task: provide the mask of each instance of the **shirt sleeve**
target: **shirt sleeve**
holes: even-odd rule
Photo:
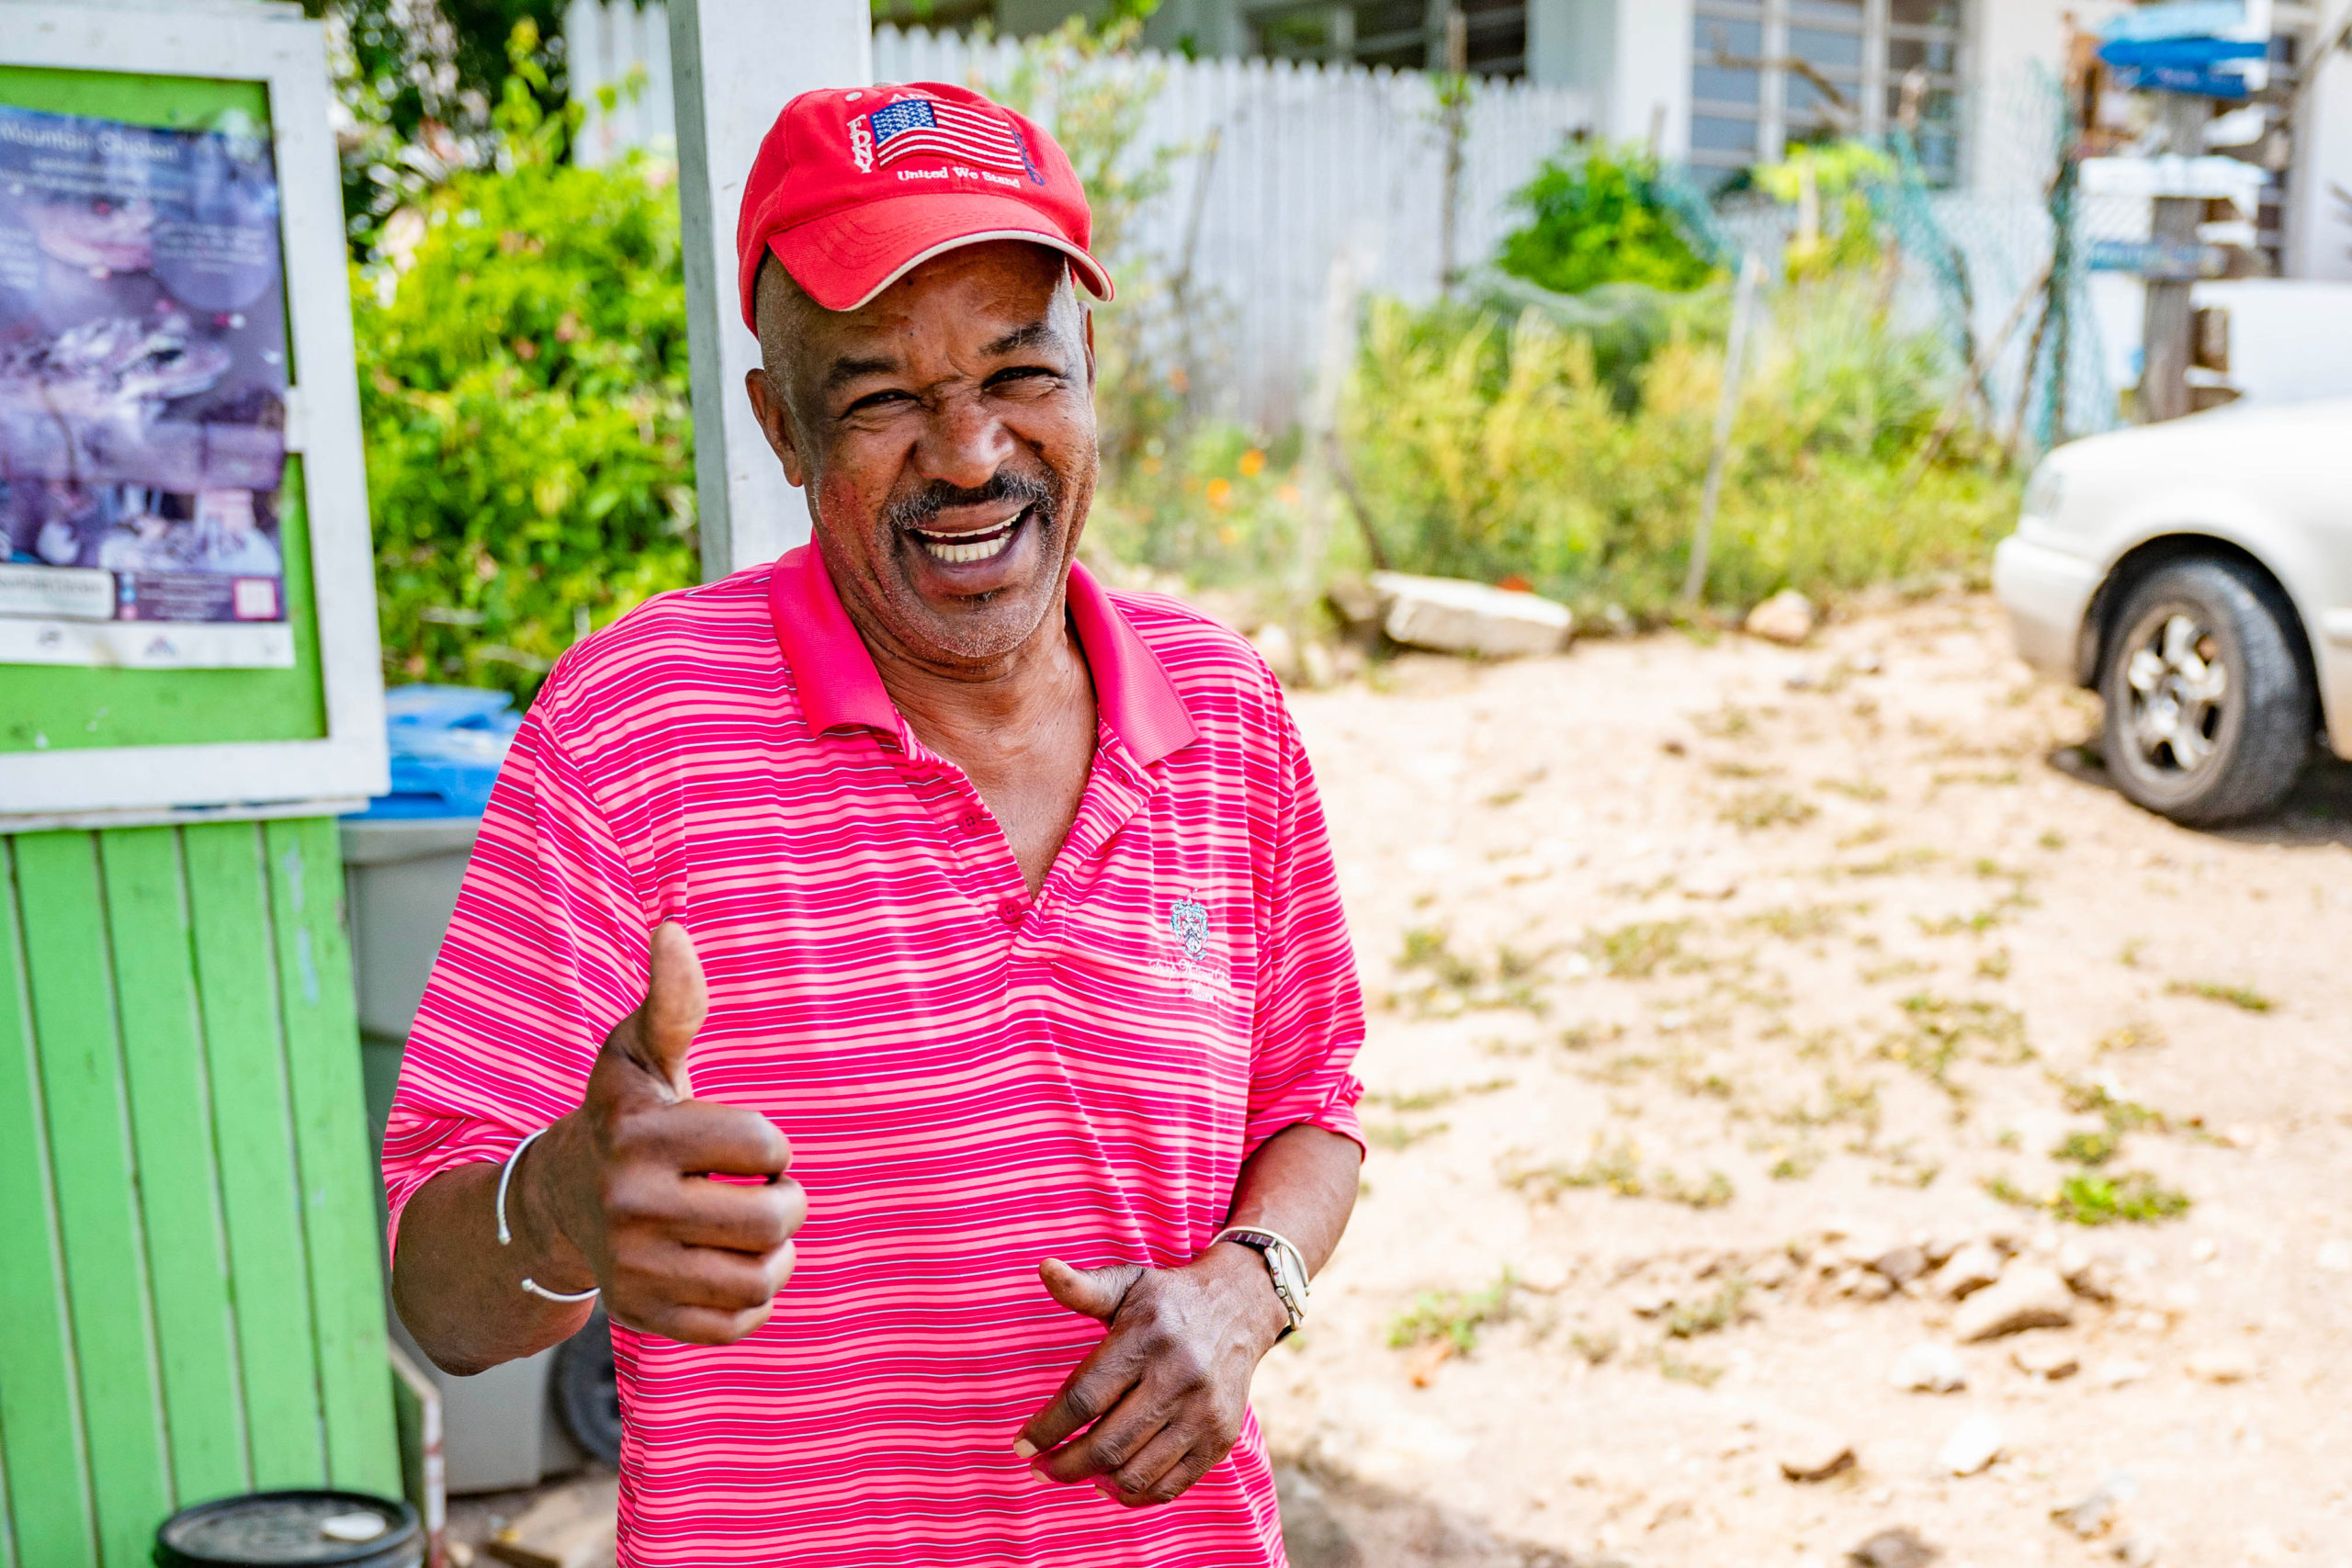
[[[1322,809],[1305,747],[1290,716],[1283,711],[1275,785],[1274,840],[1260,951],[1263,957],[1253,1041],[1252,1075],[1245,1137],[1245,1158],[1277,1131],[1304,1122],[1364,1143],[1356,1107],[1363,1089],[1350,1069],[1364,1036],[1362,998]]]
[[[522,1136],[575,1110],[604,1037],[640,999],[647,978],[650,919],[627,858],[576,764],[536,706],[515,737],[481,826],[460,895],[407,1044],[385,1135],[383,1164],[394,1247],[404,1204],[430,1179],[459,1165],[505,1160]]]

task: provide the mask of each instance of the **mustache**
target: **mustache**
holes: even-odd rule
[[[1001,469],[980,487],[967,488],[934,482],[914,494],[892,502],[882,511],[883,521],[895,529],[922,528],[934,522],[944,508],[1014,502],[1037,509],[1043,521],[1054,513],[1059,496],[1059,485],[1048,478]]]

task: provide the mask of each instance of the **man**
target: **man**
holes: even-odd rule
[[[513,746],[409,1047],[386,1143],[398,1310],[436,1363],[469,1372],[563,1340],[601,1300],[612,1322],[625,1417],[621,1555],[625,1564],[1272,1564],[1283,1561],[1271,1476],[1246,1390],[1344,1227],[1357,1185],[1360,1002],[1312,774],[1276,685],[1242,642],[1170,600],[1108,593],[1073,561],[1097,475],[1091,327],[1071,280],[1109,297],[1069,162],[1035,125],[960,88],[922,85],[805,94],[785,108],[750,174],[741,226],[742,308],[764,352],[746,388],[790,480],[807,491],[815,541],[775,563],[652,602],[560,660]]]

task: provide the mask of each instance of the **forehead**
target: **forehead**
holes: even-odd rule
[[[854,310],[830,312],[799,295],[786,338],[798,367],[825,378],[844,354],[862,364],[886,359],[892,367],[923,357],[1035,346],[1077,330],[1081,318],[1062,256],[1045,246],[1004,240],[963,246],[923,262]],[[763,329],[763,340],[775,349],[775,334]]]

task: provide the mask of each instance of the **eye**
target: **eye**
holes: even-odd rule
[[[986,386],[997,389],[1046,389],[1061,379],[1060,372],[1051,367],[1041,366],[1014,366],[998,371],[987,378]]]
[[[843,412],[844,415],[871,411],[876,411],[913,402],[913,399],[910,393],[899,389],[888,389],[863,396],[853,401]]]

